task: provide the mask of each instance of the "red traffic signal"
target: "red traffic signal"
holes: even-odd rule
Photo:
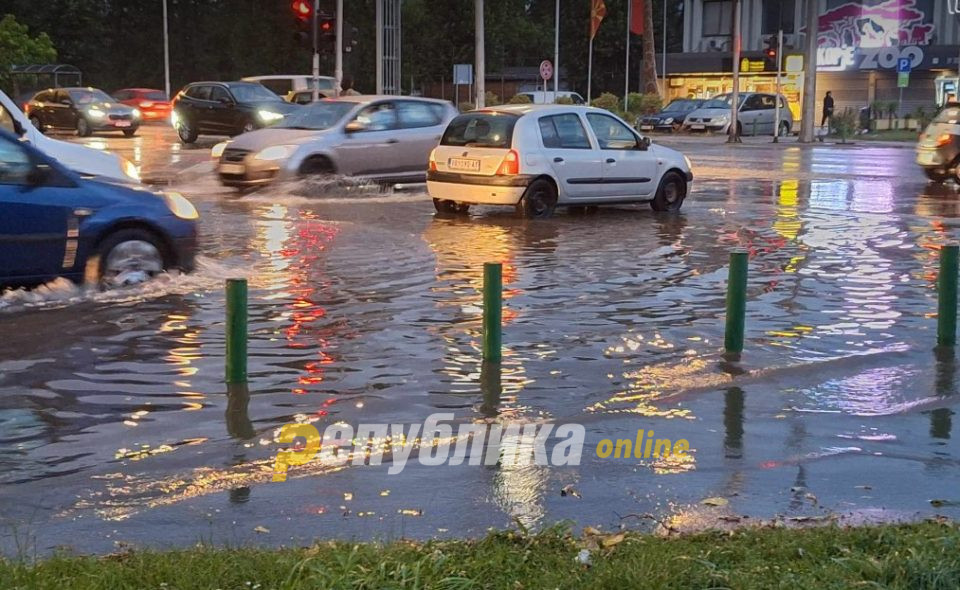
[[[310,3],[306,0],[294,0],[291,5],[295,17],[300,20],[303,21],[309,20],[313,14],[313,9]]]
[[[768,58],[772,59],[776,57],[777,53],[776,49],[770,48],[769,48],[765,50],[765,53]]]

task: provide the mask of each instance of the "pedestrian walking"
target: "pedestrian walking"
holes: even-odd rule
[[[832,117],[834,113],[834,100],[831,91],[827,91],[823,100],[823,105],[821,125],[821,142],[823,135],[829,134],[829,123],[832,122]]]

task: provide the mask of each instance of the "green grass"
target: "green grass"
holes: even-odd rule
[[[854,136],[847,139],[854,141],[891,141],[916,142],[919,136],[919,132],[911,130],[885,130]]]
[[[839,589],[864,588],[956,589],[960,583],[960,528],[953,524],[929,523],[852,528],[829,527],[806,529],[765,528],[664,538],[632,533],[607,549],[592,549],[592,567],[581,566],[575,559],[584,542],[558,528],[532,536],[509,532],[495,533],[481,540],[416,543],[369,544],[325,543],[309,549],[281,550],[197,548],[170,552],[134,552],[101,558],[57,556],[32,565],[0,561],[0,589],[94,590],[145,589],[183,590],[220,588],[224,590],[430,588],[446,589],[635,588]]]

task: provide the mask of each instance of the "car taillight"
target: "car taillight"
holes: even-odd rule
[[[951,134],[942,134],[937,137],[936,142],[936,146],[939,147],[949,144],[951,141]]]
[[[152,107],[154,103],[150,101],[143,101],[139,103],[140,108],[148,108]]]
[[[30,107],[29,103],[24,103],[22,109],[25,114],[29,114]]]
[[[436,147],[430,152],[429,161],[429,171],[437,171],[437,165],[435,156],[436,152]]]
[[[496,175],[515,175],[519,174],[519,155],[516,151],[511,149],[506,155],[503,160],[497,171]]]

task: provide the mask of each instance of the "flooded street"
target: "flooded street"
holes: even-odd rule
[[[421,185],[385,193],[369,188],[274,187],[243,195],[217,184],[207,154],[212,141],[188,151],[163,127],[147,127],[138,139],[92,138],[143,166],[145,179],[168,184],[190,198],[202,212],[199,271],[112,293],[89,293],[65,283],[0,296],[0,552],[45,554],[60,546],[105,554],[125,544],[168,548],[196,543],[290,545],[322,538],[375,539],[475,536],[516,522],[533,529],[568,519],[580,525],[650,529],[659,523],[680,529],[783,515],[798,520],[840,517],[855,522],[960,515],[960,455],[952,422],[958,399],[955,355],[935,352],[937,247],[958,237],[960,200],[955,187],[928,187],[908,148],[878,147],[726,145],[666,139],[692,159],[695,181],[680,215],[656,214],[647,206],[618,206],[579,214],[563,211],[546,221],[525,221],[506,209],[475,207],[468,218],[438,218]],[[291,467],[288,482],[271,482],[279,428],[288,422],[421,423],[433,412],[453,412],[455,421],[581,422],[587,433],[581,466],[425,466],[410,461],[399,475],[387,475],[388,466]],[[244,276],[250,282],[250,392],[229,395],[224,380],[224,279]],[[728,254],[737,247],[750,251],[746,347],[740,364],[722,358]],[[480,362],[483,262],[504,263],[504,358],[499,376]],[[599,439],[634,438],[639,428],[691,443],[686,459],[601,459],[595,452]],[[714,496],[726,499],[721,507],[701,504]],[[582,498],[560,492],[571,484]]]

